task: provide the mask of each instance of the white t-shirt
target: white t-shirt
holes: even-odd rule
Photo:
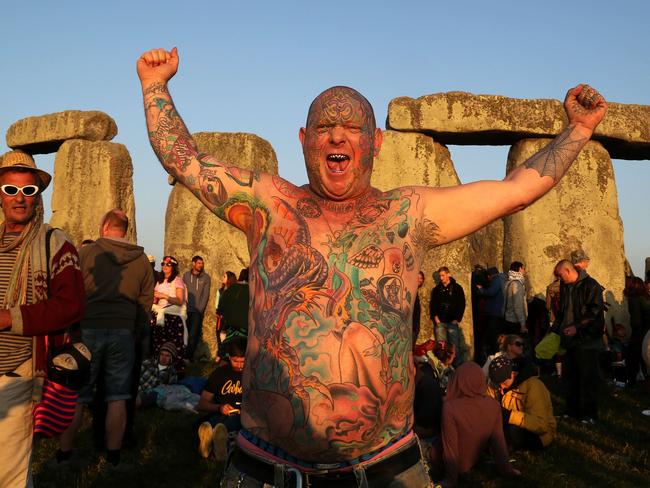
[[[157,283],[154,290],[163,293],[172,297],[176,297],[176,289],[180,288],[180,289],[184,290],[183,295],[183,305],[187,299],[187,292],[186,287],[181,277],[177,276],[171,283],[165,280],[161,283]],[[161,307],[165,307],[170,304],[167,299],[159,299],[157,304]]]

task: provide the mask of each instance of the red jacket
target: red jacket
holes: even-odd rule
[[[55,229],[50,244],[51,253],[50,262],[50,282],[48,287],[47,278],[40,273],[34,273],[32,277],[39,292],[44,298],[35,297],[36,303],[17,306],[10,310],[12,321],[11,332],[15,334],[34,337],[33,353],[34,371],[45,371],[46,361],[46,337],[53,344],[63,344],[66,327],[81,320],[84,312],[85,300],[85,293],[79,265],[79,259],[76,249],[67,239],[62,231]]]

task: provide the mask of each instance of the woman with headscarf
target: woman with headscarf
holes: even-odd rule
[[[472,362],[466,362],[459,366],[450,380],[442,412],[442,446],[431,446],[430,453],[433,470],[440,470],[444,465],[444,479],[441,485],[445,487],[457,486],[459,475],[466,473],[475,465],[484,451],[489,448],[499,471],[506,476],[518,476],[522,474],[508,463],[508,452],[503,431],[501,408],[495,400],[486,396],[486,378],[480,366]]]

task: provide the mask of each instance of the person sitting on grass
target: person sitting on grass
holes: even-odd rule
[[[225,351],[227,358],[219,364],[208,380],[201,394],[198,406],[198,411],[206,414],[198,428],[199,442],[199,452],[203,458],[208,458],[212,450],[216,460],[221,462],[226,461],[229,432],[233,437],[241,430],[240,413],[243,392],[242,383],[242,373],[245,363],[246,339],[237,337],[230,341],[222,343],[222,347]]]
[[[486,395],[486,378],[480,366],[472,362],[467,362],[460,365],[450,380],[442,412],[442,444],[434,444],[429,450],[433,479],[441,479],[444,465],[444,479],[441,486],[448,487],[457,486],[459,476],[470,471],[488,447],[500,473],[507,476],[520,476],[520,472],[508,463],[508,451],[504,435],[499,404]]]
[[[437,381],[444,395],[448,387],[449,381],[455,370],[453,366],[457,353],[455,345],[453,343],[445,341],[436,341],[433,350],[427,352],[426,356],[431,367],[433,376]]]
[[[497,340],[498,346],[498,350],[494,355],[489,355],[483,367],[483,370],[487,378],[489,375],[489,367],[492,361],[497,357],[504,356],[511,360],[513,360],[522,356],[524,352],[524,341],[522,337],[516,334],[500,334]]]
[[[509,449],[540,450],[548,446],[556,438],[556,420],[554,416],[550,394],[543,382],[539,378],[534,364],[521,358],[512,360],[505,356],[500,356],[492,361],[489,368],[489,376],[488,395],[500,402],[502,408],[503,428]]]
[[[158,392],[154,389],[161,385],[169,385],[177,382],[177,373],[173,364],[178,355],[176,346],[171,342],[165,342],[160,349],[158,359],[152,358],[145,360],[142,364],[138,393],[136,399],[136,407],[149,407],[156,404],[158,397]]]

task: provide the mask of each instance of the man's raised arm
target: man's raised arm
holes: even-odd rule
[[[155,153],[167,172],[183,184],[213,212],[221,218],[245,231],[244,222],[239,218],[235,223],[224,210],[224,205],[233,198],[245,197],[251,194],[254,181],[258,178],[256,174],[248,170],[225,166],[213,157],[199,152],[196,144],[176,109],[166,84],[177,72],[179,61],[177,49],[173,48],[170,52],[163,49],[154,49],[146,52],[137,60],[137,72],[142,85],[146,120],[150,142]]]
[[[503,181],[482,181],[445,188],[416,188],[416,192],[422,192],[424,204],[421,216],[426,228],[430,228],[429,242],[431,246],[446,243],[470,234],[500,217],[521,210],[534,202],[555,186],[566,172],[590,138],[593,132],[604,116],[607,108],[604,98],[595,90],[587,85],[578,85],[567,92],[564,105],[569,121],[567,128],[545,147],[531,157],[515,170],[511,171]]]

